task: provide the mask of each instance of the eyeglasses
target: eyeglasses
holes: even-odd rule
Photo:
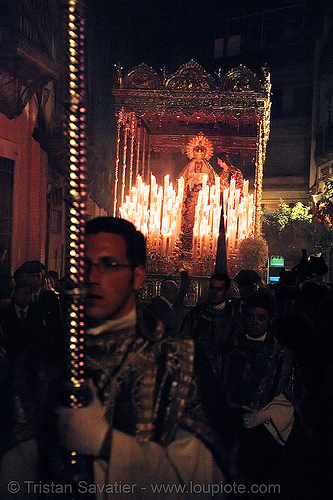
[[[96,266],[99,272],[102,273],[106,273],[119,270],[124,268],[131,267],[130,264],[128,264],[120,263],[112,259],[111,257],[106,256],[104,257],[100,257],[96,263],[89,260],[90,259],[85,259],[85,267],[86,273],[87,273],[91,272],[92,268]]]

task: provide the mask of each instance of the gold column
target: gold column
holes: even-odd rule
[[[150,144],[151,138],[149,134],[148,136],[148,153],[147,164],[146,181],[147,182],[149,183],[150,175],[150,148],[151,148]]]
[[[136,177],[141,173],[140,168],[140,153],[141,147],[142,131],[142,127],[138,127],[137,125],[137,132],[136,136],[137,142],[136,161],[135,175]]]
[[[145,170],[146,164],[145,166],[146,148],[146,132],[145,128],[142,128],[142,156],[141,171],[141,175],[144,180],[145,176]]]
[[[259,123],[257,139],[256,172],[255,170],[255,195],[254,200],[255,202],[254,235],[261,235],[262,227],[262,200],[263,178],[263,170],[266,157],[266,149],[270,131],[270,117],[271,105],[270,96],[271,90],[270,75],[267,69],[263,67],[263,71],[265,76],[265,86],[266,94],[263,105],[263,111]]]
[[[114,181],[113,186],[114,184],[114,191],[113,210],[113,214],[114,218],[116,216],[117,206],[117,195],[119,178],[119,174],[120,152],[120,140],[121,127],[123,119],[123,109],[118,113],[117,124],[116,147],[116,157],[115,164]]]
[[[134,145],[136,129],[136,122],[135,113],[131,111],[130,116],[130,135],[131,139],[130,144],[130,155],[129,176],[129,191],[131,190],[132,186],[133,171],[134,153]]]
[[[123,121],[124,125],[124,131],[123,156],[122,160],[121,193],[121,197],[120,204],[123,204],[125,199],[126,178],[127,162],[126,164],[127,158],[128,140],[130,129],[129,118],[130,120],[130,115],[126,113]]]
[[[259,123],[257,141],[257,155],[256,160],[255,183],[255,188],[254,227],[254,234],[257,236],[261,235],[262,221],[262,209],[261,205],[262,201],[262,191],[263,169],[263,139],[262,122],[260,121]]]

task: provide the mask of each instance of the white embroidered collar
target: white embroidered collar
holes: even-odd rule
[[[136,312],[135,308],[126,315],[120,318],[112,320],[112,319],[104,321],[103,323],[95,327],[93,327],[87,330],[87,333],[93,335],[98,335],[106,331],[121,330],[129,328],[135,326],[136,322]]]
[[[246,334],[246,338],[249,340],[253,341],[257,341],[261,342],[265,340],[266,340],[267,335],[267,331],[265,334],[260,337],[256,338],[250,337],[250,336]]]

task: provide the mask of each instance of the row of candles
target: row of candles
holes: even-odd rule
[[[223,191],[223,208],[226,237],[228,253],[229,253],[235,250],[237,242],[252,234],[254,230],[254,206],[253,195],[248,194],[249,183],[248,179],[243,181],[243,190],[237,189],[235,187],[235,179],[231,179],[229,187]]]
[[[145,184],[140,176],[137,176],[136,185],[131,189],[130,194],[126,196],[125,202],[120,206],[120,216],[132,222],[146,237],[148,250],[164,256],[170,256],[174,250],[181,231],[181,216],[183,203],[184,187],[184,179],[181,177],[178,182],[177,190],[174,189],[168,174],[164,178],[164,186],[157,186],[155,177],[151,175],[150,185]]]
[[[254,212],[253,195],[249,195],[248,190],[249,185],[248,180],[244,181],[243,190],[235,189],[235,180],[232,179],[228,188],[224,188],[221,195],[219,176],[215,176],[215,184],[207,186],[207,175],[203,175],[202,188],[199,192],[195,210],[192,251],[194,259],[203,259],[206,255],[215,258],[220,227],[221,210],[223,204],[224,223],[227,251],[229,253],[235,250],[238,241],[253,233],[253,216]],[[184,177],[179,177],[176,190],[170,180],[169,175],[164,176],[164,187],[157,185],[155,176],[151,175],[150,185],[145,184],[140,176],[137,176],[136,183],[120,208],[120,216],[132,222],[145,236],[149,252],[169,257],[175,249],[176,244],[181,236],[182,215],[184,196]]]
[[[221,200],[220,181],[219,177],[215,177],[215,185],[207,186],[207,176],[204,174],[202,190],[199,193],[198,199],[195,210],[195,217],[193,231],[193,258],[202,258],[206,255],[216,255],[218,237],[220,229],[221,209]],[[248,194],[249,183],[248,179],[243,181],[243,190],[235,188],[235,179],[232,179],[228,188],[223,188],[222,195],[224,222],[227,252],[229,254],[235,250],[238,242],[253,233],[253,216],[254,212],[253,195]]]
[[[216,176],[214,185],[210,186],[207,185],[207,177],[206,173],[203,177],[202,189],[198,192],[198,199],[196,204],[193,231],[193,242],[192,246],[193,258],[202,258],[206,255],[211,256],[211,254],[216,255],[217,243],[219,232],[221,213],[221,209],[220,178]]]

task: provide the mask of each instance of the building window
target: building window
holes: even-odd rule
[[[62,230],[62,211],[57,209],[51,208],[50,211],[50,232],[53,233],[60,234]]]
[[[57,187],[53,187],[51,191],[50,197],[50,201],[55,205],[60,206],[62,205],[63,197],[63,192],[62,188]]]

